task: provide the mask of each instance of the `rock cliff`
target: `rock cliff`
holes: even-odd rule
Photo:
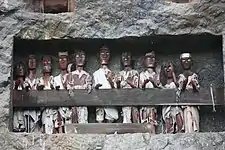
[[[1,133],[0,138],[0,149],[42,149],[44,143],[46,149],[94,149],[98,146],[105,150],[114,149],[137,149],[141,150],[148,149],[185,149],[189,150],[200,149],[220,150],[225,149],[225,133],[207,133],[191,134],[161,135],[151,136],[147,134],[106,135],[69,135],[45,136],[42,138],[36,135],[29,135],[9,133],[7,129],[10,116],[9,110],[10,106],[10,86],[7,82],[10,75],[11,69],[13,42],[14,37],[29,39],[57,39],[61,38],[65,39],[76,38],[109,38],[111,39],[132,36],[143,36],[168,34],[172,35],[187,34],[197,34],[208,33],[216,35],[223,35],[225,27],[224,21],[225,19],[225,0],[206,0],[194,1],[191,3],[181,4],[173,3],[162,0],[119,0],[115,1],[111,0],[77,0],[76,5],[76,9],[74,13],[49,14],[43,14],[32,12],[25,2],[18,0],[2,0],[0,3],[0,93],[0,129]]]

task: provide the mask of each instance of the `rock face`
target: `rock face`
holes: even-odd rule
[[[220,150],[225,149],[225,133],[213,133],[165,135],[150,136],[149,134],[106,135],[71,135],[47,136],[43,137],[41,142],[36,134],[33,139],[32,135],[17,134],[9,133],[7,130],[11,114],[10,113],[10,86],[7,81],[10,76],[11,70],[13,43],[13,37],[29,39],[59,39],[82,38],[109,38],[111,39],[132,36],[142,36],[168,34],[172,35],[187,34],[197,34],[208,33],[216,35],[223,35],[225,27],[224,21],[225,19],[225,0],[197,0],[191,3],[179,4],[168,2],[161,0],[119,0],[115,1],[109,0],[84,0],[76,2],[76,9],[74,13],[51,14],[43,14],[31,12],[31,8],[26,5],[22,0],[4,0],[0,2],[0,81],[0,130],[2,134],[0,136],[0,149],[26,149],[24,142],[27,143],[27,149],[42,149],[43,141],[46,149],[95,149],[99,143],[103,150],[116,149],[180,149],[213,149]]]
[[[88,135],[78,135],[80,134],[72,135],[71,134],[65,135],[54,135],[48,136],[40,135],[36,135],[28,134],[30,135],[7,133],[8,132],[0,134],[0,149],[3,150],[8,149],[12,150],[16,149],[37,150],[45,150],[43,149],[52,150],[98,150],[96,149],[103,150],[221,150],[225,149],[225,133],[210,133],[188,134],[183,134],[169,135],[161,134],[156,136],[152,136],[148,134],[144,134],[136,133],[138,134],[108,135],[94,135],[96,134]]]

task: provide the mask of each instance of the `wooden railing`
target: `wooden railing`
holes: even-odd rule
[[[19,91],[13,90],[13,107],[44,107],[67,106],[137,106],[160,105],[213,105],[212,96],[209,89],[205,88],[201,88],[199,92],[194,93],[193,91],[187,91],[183,92],[178,100],[176,98],[176,91],[172,89],[148,89],[144,90],[138,89],[121,89],[99,90],[95,90],[88,94],[86,90],[74,90],[74,96],[72,97],[69,96],[68,91],[64,90],[56,91],[57,90],[41,91],[28,91],[30,92],[23,91]],[[213,89],[213,98],[216,105],[225,105],[224,96],[224,89]]]
[[[195,93],[192,91],[187,91],[183,92],[178,100],[174,89],[148,89],[144,90],[138,89],[121,89],[99,90],[93,90],[89,95],[86,90],[75,90],[73,98],[69,96],[68,91],[64,90],[56,91],[57,90],[41,91],[19,91],[13,90],[13,95],[12,99],[14,108],[24,108],[24,109],[36,107],[46,107],[69,106],[137,106],[160,105],[196,105],[200,106],[209,105],[213,105],[212,96],[213,94],[214,105],[225,105],[224,96],[224,89],[214,89],[212,94],[210,93],[210,89],[202,88],[199,92]],[[145,124],[129,123],[125,124],[121,123],[105,123],[101,124],[97,123],[90,123],[86,124],[66,124],[66,133],[91,134],[112,134],[116,133],[120,134],[129,133],[145,133],[150,131],[149,124]]]

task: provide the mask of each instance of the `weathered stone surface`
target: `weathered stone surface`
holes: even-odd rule
[[[37,150],[42,150],[46,149],[51,150],[94,150],[98,149],[105,150],[172,150],[182,150],[180,149],[189,150],[221,150],[225,149],[225,133],[210,133],[188,134],[184,134],[168,135],[162,134],[155,136],[148,134],[139,134],[141,133],[133,134],[121,134],[106,135],[102,134],[98,135],[94,134],[88,135],[70,134],[64,135],[36,135],[28,134],[30,135],[22,134],[16,134],[5,132],[0,135],[0,149],[3,150],[8,149],[12,150],[16,149]]]
[[[165,0],[119,0],[115,1],[109,0],[85,0],[77,1],[75,13],[51,14],[42,14],[29,12],[25,9],[26,5],[20,0],[4,0],[0,2],[0,84],[7,80],[10,75],[13,44],[13,37],[16,36],[22,38],[31,39],[74,38],[78,37],[83,38],[117,38],[131,36],[141,36],[167,34],[175,35],[182,34],[209,33],[219,35],[224,33],[225,26],[224,22],[225,18],[225,2],[222,0],[203,0],[196,2],[185,4],[179,4],[163,1]],[[27,149],[43,149],[43,144],[46,149],[95,149],[99,143],[103,150],[116,149],[140,149],[138,150],[147,149],[202,149],[219,150],[225,149],[225,133],[207,133],[184,135],[185,134],[169,135],[159,135],[152,137],[147,134],[107,135],[63,135],[43,137],[41,142],[39,136],[35,134],[34,138],[30,135],[24,136],[23,134],[19,135],[7,132],[7,127],[9,119],[9,106],[10,86],[6,84],[1,84],[0,95],[0,149],[26,149],[26,143],[35,143],[27,145]]]

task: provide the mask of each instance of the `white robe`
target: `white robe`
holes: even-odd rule
[[[128,77],[132,78],[134,80],[132,80],[134,85],[137,87],[138,87],[138,80],[139,76],[137,71],[132,69],[132,70],[127,71],[123,70],[119,72],[119,80],[121,81],[120,86],[121,84],[121,88],[128,89],[133,88],[127,83],[126,79],[127,81]],[[122,107],[123,117],[123,123],[132,123],[131,118],[131,107]]]
[[[181,108],[179,107],[181,106],[163,106],[162,113],[163,119],[166,123],[166,119],[170,119],[168,118],[172,117],[173,122],[173,126],[177,121],[176,122],[176,117],[179,113],[181,115],[182,121],[183,119],[183,112]],[[176,86],[174,82],[169,83],[171,84],[166,84],[165,87],[167,89],[176,89]],[[182,129],[183,131],[184,126]],[[177,127],[176,129],[178,129]]]
[[[40,130],[38,126],[37,127],[37,122],[39,121],[41,113],[40,110],[25,110],[23,114],[25,115],[23,116],[30,116],[32,119],[29,120],[29,127],[29,132],[39,132]],[[25,80],[25,84],[29,85],[31,88],[31,90],[36,90],[37,80],[36,78],[32,80],[28,77],[26,77]],[[26,121],[28,121],[28,120],[25,120],[25,125],[27,125]],[[26,128],[28,128],[27,126]]]
[[[75,85],[74,80],[74,78],[72,79],[73,81],[72,81],[74,86],[71,88],[76,89],[86,89],[91,88],[91,86],[92,82],[91,84],[92,79],[90,75],[90,74],[83,70],[79,71],[80,70],[74,70],[76,71],[72,71],[71,75],[72,73],[72,77],[73,76],[77,75],[79,79],[79,82],[84,74],[86,77],[83,85]],[[76,107],[78,116],[78,123],[88,123],[88,111],[87,107],[83,107],[84,106],[80,107]]]
[[[64,126],[64,124],[71,123],[71,115],[72,113],[70,108],[66,107],[59,107],[58,110],[60,114],[62,117],[63,118],[65,119],[65,123],[63,120],[61,126]],[[59,75],[54,77],[54,87],[55,89],[58,85],[59,86],[59,90],[61,90],[65,89],[63,82],[64,83],[65,83],[67,78],[67,76],[68,74],[63,75],[63,77],[60,73]],[[58,120],[56,120],[55,126],[56,128],[60,127],[58,125]]]
[[[198,107],[194,106],[182,106],[184,109],[184,123],[185,131],[186,133],[199,132],[199,114]],[[197,74],[194,73],[190,76],[188,76],[188,81],[186,87],[187,90],[189,90],[193,89],[193,87],[191,83],[191,81],[194,81],[196,83],[197,87],[198,90],[200,87],[199,83],[198,82],[198,78]],[[182,74],[180,74],[178,80],[178,84],[181,85],[183,84],[183,81],[187,78]]]
[[[155,107],[147,106],[149,107],[141,107],[140,111],[140,115],[141,123],[149,123],[151,120],[152,119],[150,115],[151,115],[152,112],[157,113],[157,109],[156,111]],[[154,79],[157,78],[158,80],[158,74],[157,74],[154,72],[150,73],[150,72],[146,70],[147,71],[143,71],[140,73],[140,77],[139,86],[141,87],[143,82],[146,80],[148,80],[150,78]],[[154,86],[150,81],[146,84],[145,88],[154,88]],[[145,119],[143,117],[143,112],[146,112],[147,115]],[[157,124],[157,122],[154,122],[154,124]]]
[[[45,125],[45,133],[48,134],[52,134],[53,132],[53,130],[54,126],[53,121],[57,122],[58,116],[58,114],[57,109],[49,108],[45,108],[42,112],[41,120],[42,118],[42,124]],[[44,90],[51,90],[51,85],[55,85],[53,76],[50,76],[49,80],[47,84],[46,86],[45,84]],[[38,86],[43,85],[44,85],[44,81],[42,76],[38,81]]]
[[[115,108],[111,107],[107,107],[103,108],[97,108],[96,111],[96,120],[100,122],[102,122],[104,119],[104,110],[105,112],[105,119],[112,121],[117,120],[118,118],[118,112]],[[104,68],[101,68],[99,69],[93,73],[94,81],[94,86],[96,86],[98,84],[102,84],[102,86],[98,88],[101,89],[111,89],[111,86],[107,79],[105,75],[110,71],[108,68],[102,69]]]
[[[15,109],[13,113],[13,129],[19,129],[19,125],[21,125],[21,128],[25,128],[25,124],[24,120],[25,120],[23,113],[23,110],[17,109]],[[22,87],[20,86],[19,85],[17,90],[22,90]],[[15,80],[13,83],[13,89],[15,89]],[[25,88],[25,83],[24,86]]]

